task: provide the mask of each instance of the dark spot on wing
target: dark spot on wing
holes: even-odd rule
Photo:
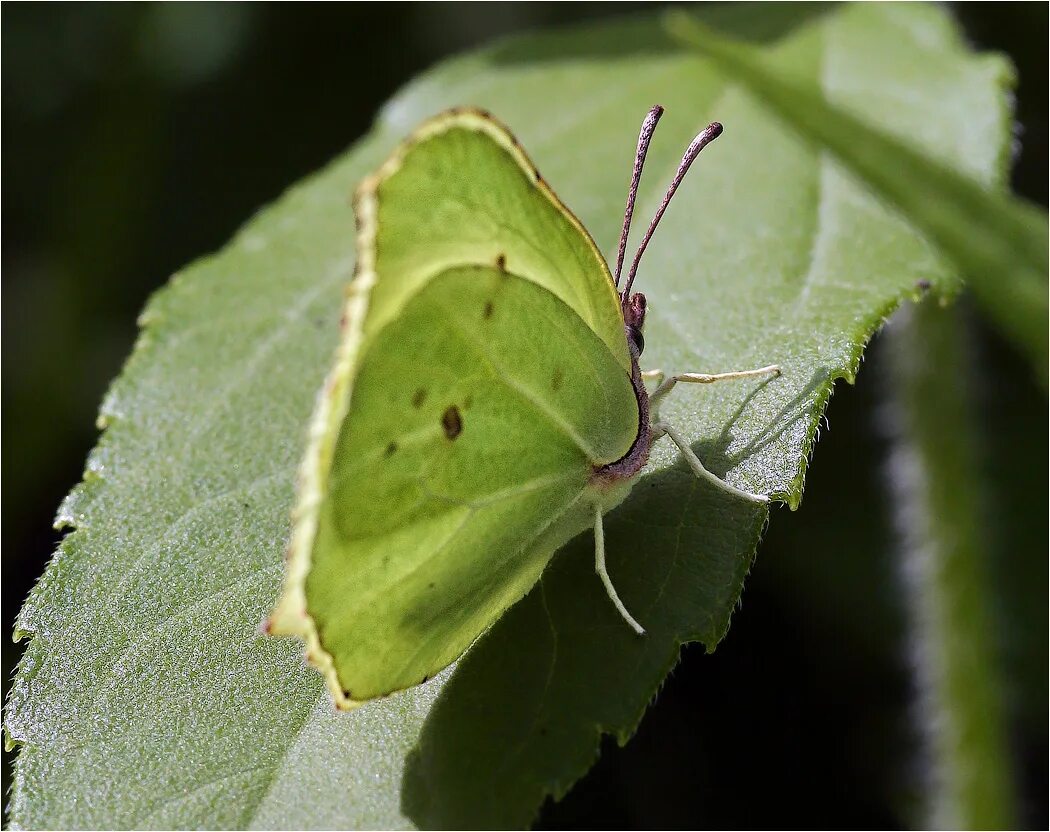
[[[506,265],[507,259],[505,254],[501,253],[496,257],[496,262],[497,268],[501,271],[506,271]]]
[[[543,180],[541,175],[537,169],[533,169],[533,173],[534,179],[536,183],[541,183]]]
[[[463,428],[461,415],[457,405],[451,405],[445,411],[442,416],[441,422],[445,434],[448,439],[453,440],[459,436]]]
[[[425,675],[422,679],[420,683],[421,684],[427,683],[426,682],[430,679],[429,675]]]
[[[435,582],[429,582],[428,585],[428,589],[434,589],[436,586]]]
[[[420,408],[427,398],[427,392],[425,388],[420,388],[415,391],[412,400],[413,407]]]
[[[397,442],[391,441],[388,445],[385,450],[385,456],[388,457],[392,456],[398,449]]]
[[[494,306],[492,301],[486,301],[484,308],[483,315],[484,319],[489,319],[492,317],[494,310]]]
[[[564,380],[564,371],[560,368],[556,368],[552,374],[551,383],[552,390],[557,391],[561,388]]]

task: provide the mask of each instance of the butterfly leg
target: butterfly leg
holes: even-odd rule
[[[706,469],[693,451],[684,437],[671,426],[664,422],[657,422],[652,427],[654,440],[666,434],[677,445],[686,461],[698,478],[706,480],[729,492],[749,501],[762,504],[769,503],[769,498],[764,495],[752,493],[738,488],[723,480]]]
[[[654,418],[659,402],[673,389],[678,382],[697,383],[712,383],[719,381],[760,376],[779,376],[781,372],[779,366],[771,365],[760,369],[714,374],[686,373],[674,375],[664,380],[662,371],[652,371],[647,375],[661,379],[649,399],[651,411],[654,415],[652,429],[653,442],[666,434],[679,448],[689,466],[698,477],[708,481],[740,497],[756,503],[768,503],[768,497],[742,490],[726,482],[707,470],[693,451],[686,440],[672,426]]]
[[[630,614],[626,609],[617,594],[606,568],[605,557],[603,517],[601,506],[595,502],[594,508],[595,516],[594,534],[595,544],[595,569],[602,581],[607,593],[617,610],[629,626],[639,635],[645,635],[645,630]]]
[[[775,377],[781,375],[781,368],[775,364],[758,369],[714,374],[690,373],[676,374],[663,381],[664,374],[658,370],[642,374],[643,376],[656,377],[661,379],[657,387],[650,396],[650,407],[655,408],[659,401],[671,391],[678,382],[699,383],[712,383],[720,381],[760,376],[768,376]]]

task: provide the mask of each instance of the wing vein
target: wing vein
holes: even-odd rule
[[[599,456],[594,450],[562,415],[552,409],[532,391],[511,377],[492,357],[480,342],[475,333],[471,333],[456,323],[451,314],[447,321],[448,325],[458,333],[464,341],[491,369],[494,377],[515,393],[535,410],[542,415],[593,462],[600,461]]]

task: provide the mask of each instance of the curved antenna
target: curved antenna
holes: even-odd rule
[[[625,302],[628,297],[635,278],[640,261],[645,249],[677,188],[691,165],[704,147],[720,135],[723,129],[722,125],[717,122],[713,122],[696,136],[686,151],[671,183],[635,255],[622,295]]]
[[[614,285],[618,288],[620,281],[625,252],[641,174],[649,145],[657,124],[664,111],[663,106],[656,105],[650,109],[641,126],[636,153],[631,181],[628,194],[623,226],[620,238]]]

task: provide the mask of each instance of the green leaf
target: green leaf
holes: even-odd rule
[[[610,255],[614,253],[639,118],[655,102],[668,108],[649,157],[636,216],[650,217],[687,140],[714,117],[727,125],[680,190],[648,252],[637,286],[650,298],[645,359],[669,371],[721,371],[777,362],[786,372],[775,384],[731,384],[676,391],[662,408],[712,470],[748,490],[774,493],[797,506],[813,439],[834,379],[854,377],[865,341],[921,279],[946,292],[958,279],[901,215],[886,210],[852,175],[813,149],[691,51],[677,49],[653,19],[518,38],[440,66],[388,103],[372,136],[251,221],[222,252],[184,270],[148,304],[139,344],[103,405],[104,436],[58,519],[71,533],[20,614],[18,633],[32,636],[12,690],[5,726],[20,744],[10,819],[15,827],[521,826],[529,823],[546,795],[562,795],[595,758],[601,731],[628,737],[686,639],[702,639],[711,649],[725,632],[766,516],[698,482],[663,442],[629,500],[607,518],[608,565],[623,599],[650,632],[641,642],[618,620],[591,569],[591,539],[585,534],[559,554],[535,591],[506,615],[449,674],[346,715],[336,713],[294,641],[263,638],[256,629],[277,595],[297,467],[313,402],[336,343],[340,299],[353,267],[351,190],[419,120],[456,103],[488,107],[513,128],[547,180]],[[1000,58],[973,59],[943,9],[909,6],[845,6],[785,35],[753,8],[710,11],[739,34],[762,33],[771,65],[854,101],[872,120],[914,131],[927,151],[989,185],[999,182],[1009,130],[1004,91],[1011,74]]]
[[[683,12],[668,14],[667,27],[687,44],[695,45],[732,79],[741,82],[766,106],[807,137],[832,153],[920,229],[971,282],[975,295],[996,322],[1026,353],[1044,379],[1047,371],[1048,257],[1046,212],[1027,202],[999,192],[952,169],[953,158],[950,151],[943,160],[908,143],[922,142],[924,125],[910,125],[891,121],[882,130],[858,102],[842,97],[842,104],[830,103],[835,95],[802,76],[785,73],[781,66],[767,66],[753,48],[720,36]],[[973,121],[988,117],[988,113],[974,113]]]

